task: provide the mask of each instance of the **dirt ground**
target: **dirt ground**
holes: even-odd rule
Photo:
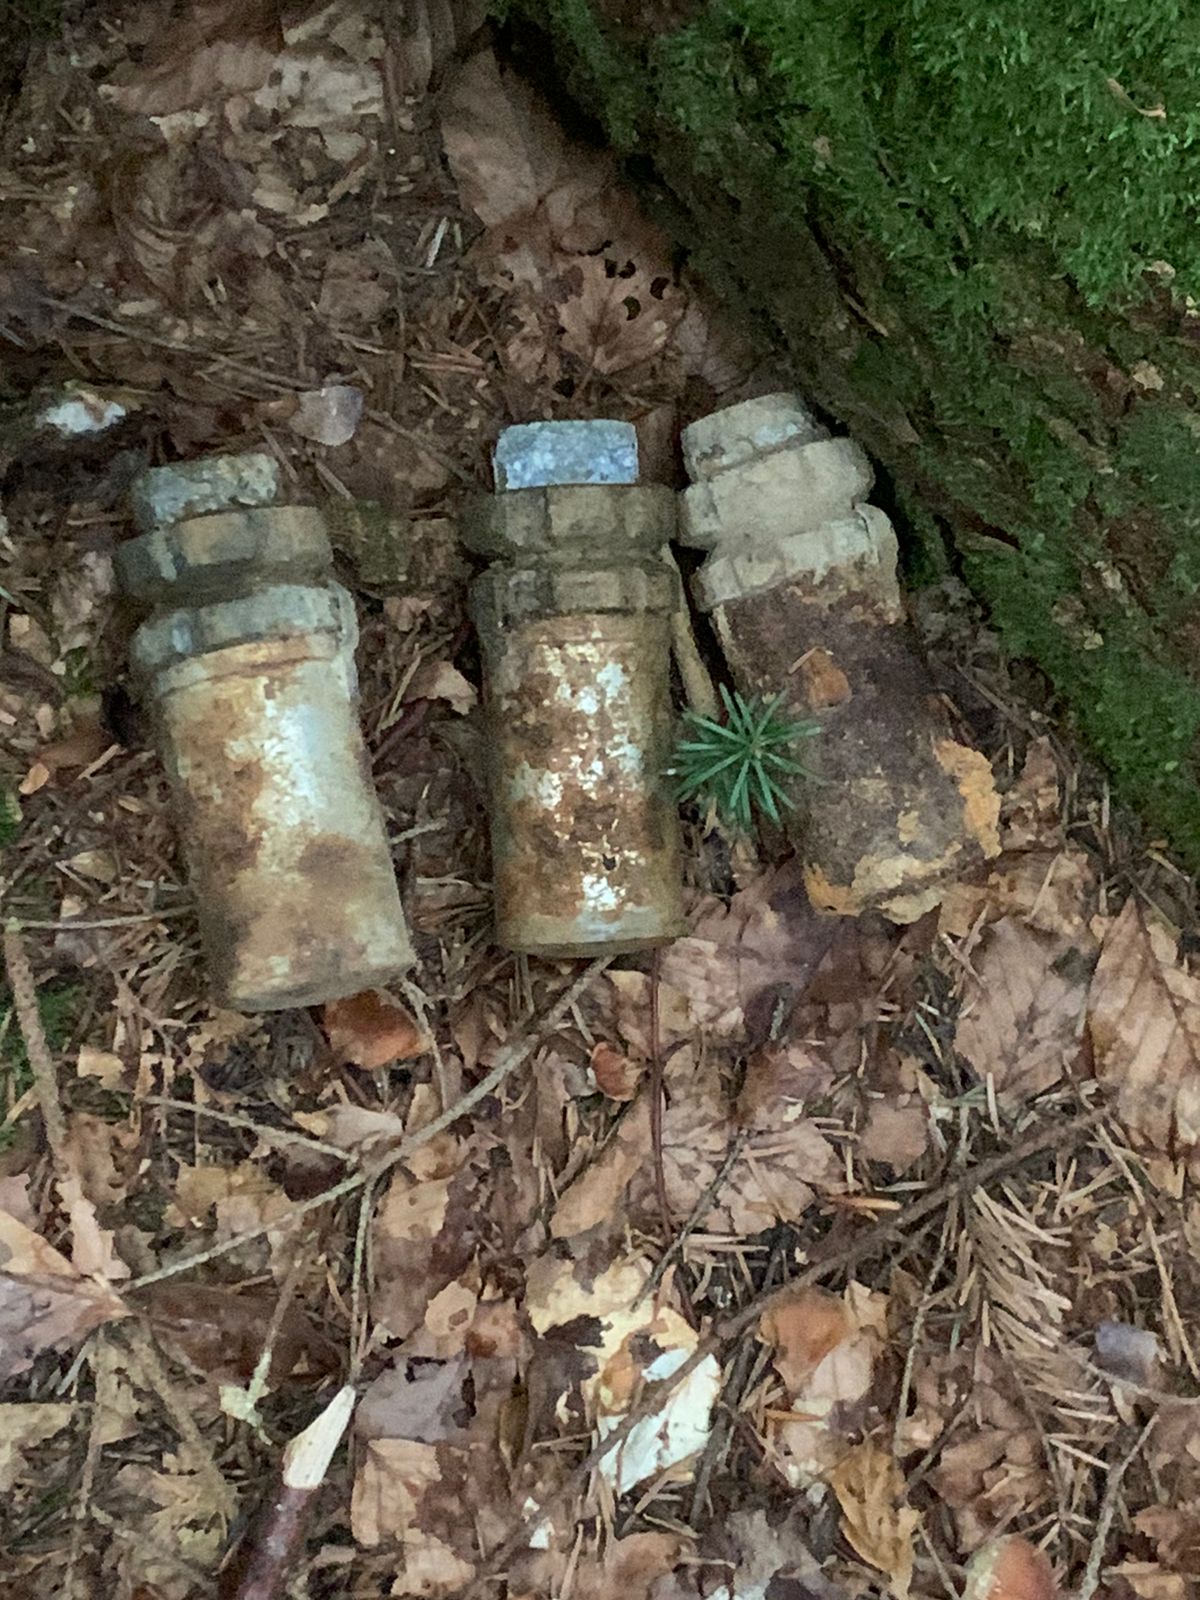
[[[1002,854],[915,925],[814,916],[792,860],[687,814],[689,935],[656,956],[594,968],[516,958],[492,946],[477,652],[465,616],[471,563],[456,535],[466,495],[486,487],[497,430],[530,418],[618,416],[637,423],[646,476],[675,484],[681,424],[786,379],[696,284],[604,152],[577,142],[498,56],[471,3],[193,4],[91,7],[34,59],[0,129],[1,874],[9,982],[0,1001],[0,1530],[9,1592],[172,1600],[206,1594],[775,1600],[959,1596],[970,1557],[997,1534],[1024,1534],[1077,1600],[1200,1598],[1200,1212],[1192,1190],[1200,1085],[1200,984],[1195,886],[1109,802],[1029,672],[1005,660],[965,593],[952,582],[916,597],[917,621],[962,736],[986,751],[1002,792]],[[129,533],[128,486],[146,464],[245,448],[271,452],[295,500],[323,506],[360,613],[363,720],[419,963],[392,994],[255,1019],[213,1008],[153,738],[124,675],[132,618],[113,595],[112,551]],[[349,1384],[355,1412],[288,1556],[270,1556],[269,1511],[288,1446]],[[31,421],[68,387],[123,408],[116,424],[64,437]],[[1045,1571],[1020,1585],[975,1580],[971,1600],[1048,1600]]]

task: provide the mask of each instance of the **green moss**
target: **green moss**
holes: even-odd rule
[[[951,528],[964,565],[1009,645],[1041,665],[1112,772],[1116,785],[1200,867],[1200,624],[1189,618],[1200,583],[1200,457],[1192,408],[1200,389],[1199,321],[1185,297],[1200,297],[1200,233],[1195,228],[1192,148],[1200,137],[1200,12],[1179,0],[1102,0],[1083,11],[1018,0],[993,9],[960,0],[707,0],[675,27],[631,22],[623,0],[516,0],[511,8],[552,33],[574,90],[600,113],[619,146],[653,158],[680,207],[676,225],[722,293],[766,317],[802,384],[886,462],[912,527],[918,504]]]

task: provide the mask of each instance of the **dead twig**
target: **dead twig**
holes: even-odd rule
[[[284,1450],[280,1478],[274,1492],[268,1495],[250,1529],[220,1574],[217,1587],[218,1600],[273,1600],[285,1590],[304,1540],[318,1490],[324,1482],[331,1461],[349,1422],[357,1396],[353,1385],[346,1384],[305,1429],[291,1440]]]
[[[658,1288],[671,1264],[682,1255],[689,1237],[712,1206],[744,1149],[749,1131],[743,1127],[737,1130],[720,1165],[709,1184],[698,1198],[683,1226],[679,1229],[659,1260],[634,1303],[634,1309]]]
[[[345,1164],[355,1160],[353,1153],[331,1143],[292,1130],[261,1123],[247,1116],[194,1102],[161,1095],[138,1096],[139,1104],[187,1111],[194,1115],[244,1129],[269,1142],[299,1145],[336,1158]]]
[[[15,925],[10,922],[5,929],[3,940],[4,956],[12,991],[14,1008],[24,1043],[48,1143],[60,1180],[70,1175],[73,1166],[68,1145],[66,1123],[60,1100],[56,1073],[38,1009],[36,988],[23,941]]]
[[[74,1600],[78,1592],[79,1600],[88,1600],[89,1587],[76,1588],[76,1576],[82,1552],[84,1534],[92,1508],[92,1498],[96,1472],[102,1448],[102,1423],[112,1379],[107,1368],[98,1371],[95,1355],[103,1348],[105,1329],[97,1330],[92,1348],[94,1373],[96,1380],[86,1451],[74,1510],[67,1562],[62,1591],[67,1600]]]
[[[1129,1468],[1144,1448],[1158,1420],[1156,1411],[1145,1424],[1127,1453],[1109,1469],[1104,1492],[1084,1572],[1077,1595],[1077,1600],[1092,1600],[1099,1586],[1107,1541],[1118,1508],[1123,1480]]]
[[[592,962],[560,995],[552,1008],[519,1038],[500,1051],[493,1066],[481,1081],[433,1120],[406,1136],[369,1170],[360,1170],[320,1193],[294,1205],[271,1220],[200,1251],[170,1263],[136,1279],[128,1286],[135,1290],[203,1265],[267,1234],[285,1227],[308,1213],[354,1193],[369,1182],[373,1182],[452,1125],[490,1095],[537,1050],[546,1035],[553,1032],[587,988],[609,965],[611,957]]]
[[[584,1493],[591,1475],[614,1450],[618,1450],[642,1421],[661,1410],[669,1398],[712,1354],[756,1325],[775,1302],[838,1273],[850,1271],[945,1206],[1010,1173],[1046,1150],[1061,1150],[1091,1130],[1109,1114],[1106,1106],[1080,1113],[1067,1127],[1057,1123],[938,1185],[910,1203],[901,1217],[873,1223],[848,1245],[822,1255],[818,1246],[816,1257],[804,1270],[779,1287],[760,1291],[736,1313],[719,1320],[672,1375],[647,1386],[619,1424],[597,1444],[547,1501],[533,1508],[494,1555],[486,1574],[482,1574],[468,1594],[482,1594],[515,1554],[526,1547],[535,1528],[561,1504],[571,1502]]]
[[[665,1236],[669,1237],[672,1231],[672,1220],[666,1192],[663,1150],[664,1092],[659,1010],[660,986],[660,954],[656,949],[652,958],[649,987],[650,1015],[650,1110],[652,1152],[656,1201]]]

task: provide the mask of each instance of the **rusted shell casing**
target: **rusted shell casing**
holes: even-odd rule
[[[684,931],[679,819],[666,777],[673,725],[669,691],[670,617],[682,600],[677,577],[657,556],[674,523],[670,491],[633,485],[569,485],[509,491],[478,507],[466,533],[476,550],[509,557],[480,576],[472,589],[472,611],[484,652],[490,764],[490,803],[497,942],[511,949],[553,958],[628,952],[660,945]]]
[[[127,591],[158,607],[136,632],[132,664],[154,711],[162,755],[171,785],[213,989],[222,1003],[241,1011],[263,1011],[318,1003],[384,983],[411,964],[413,956],[357,715],[356,618],[352,596],[324,576],[331,557],[319,515],[310,508],[267,506],[205,513],[153,531],[121,548],[118,565]]]
[[[998,800],[987,758],[957,740],[905,619],[897,580],[895,535],[884,513],[862,502],[871,485],[864,455],[851,441],[828,439],[792,396],[777,394],[730,408],[685,431],[685,456],[700,481],[684,494],[682,539],[712,551],[693,584],[698,603],[709,612],[740,690],[771,696],[783,689],[795,715],[818,722],[821,731],[796,752],[813,776],[790,786],[797,808],[784,825],[803,859],[810,898],[823,909],[850,916],[872,908],[907,922],[935,906],[952,877],[998,851]]]

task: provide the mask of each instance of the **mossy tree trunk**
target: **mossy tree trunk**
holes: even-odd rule
[[[1200,177],[1200,12],[1183,0],[1100,0],[1082,9],[1018,0],[989,8],[971,0],[715,0],[513,0],[513,23],[546,30],[572,94],[601,118],[618,149],[650,158],[679,205],[678,226],[712,284],[768,317],[805,390],[844,423],[890,470],[910,518],[943,518],[1010,649],[1036,660],[1059,690],[1119,787],[1195,868],[1200,866],[1200,325],[1200,248],[1193,199]]]

